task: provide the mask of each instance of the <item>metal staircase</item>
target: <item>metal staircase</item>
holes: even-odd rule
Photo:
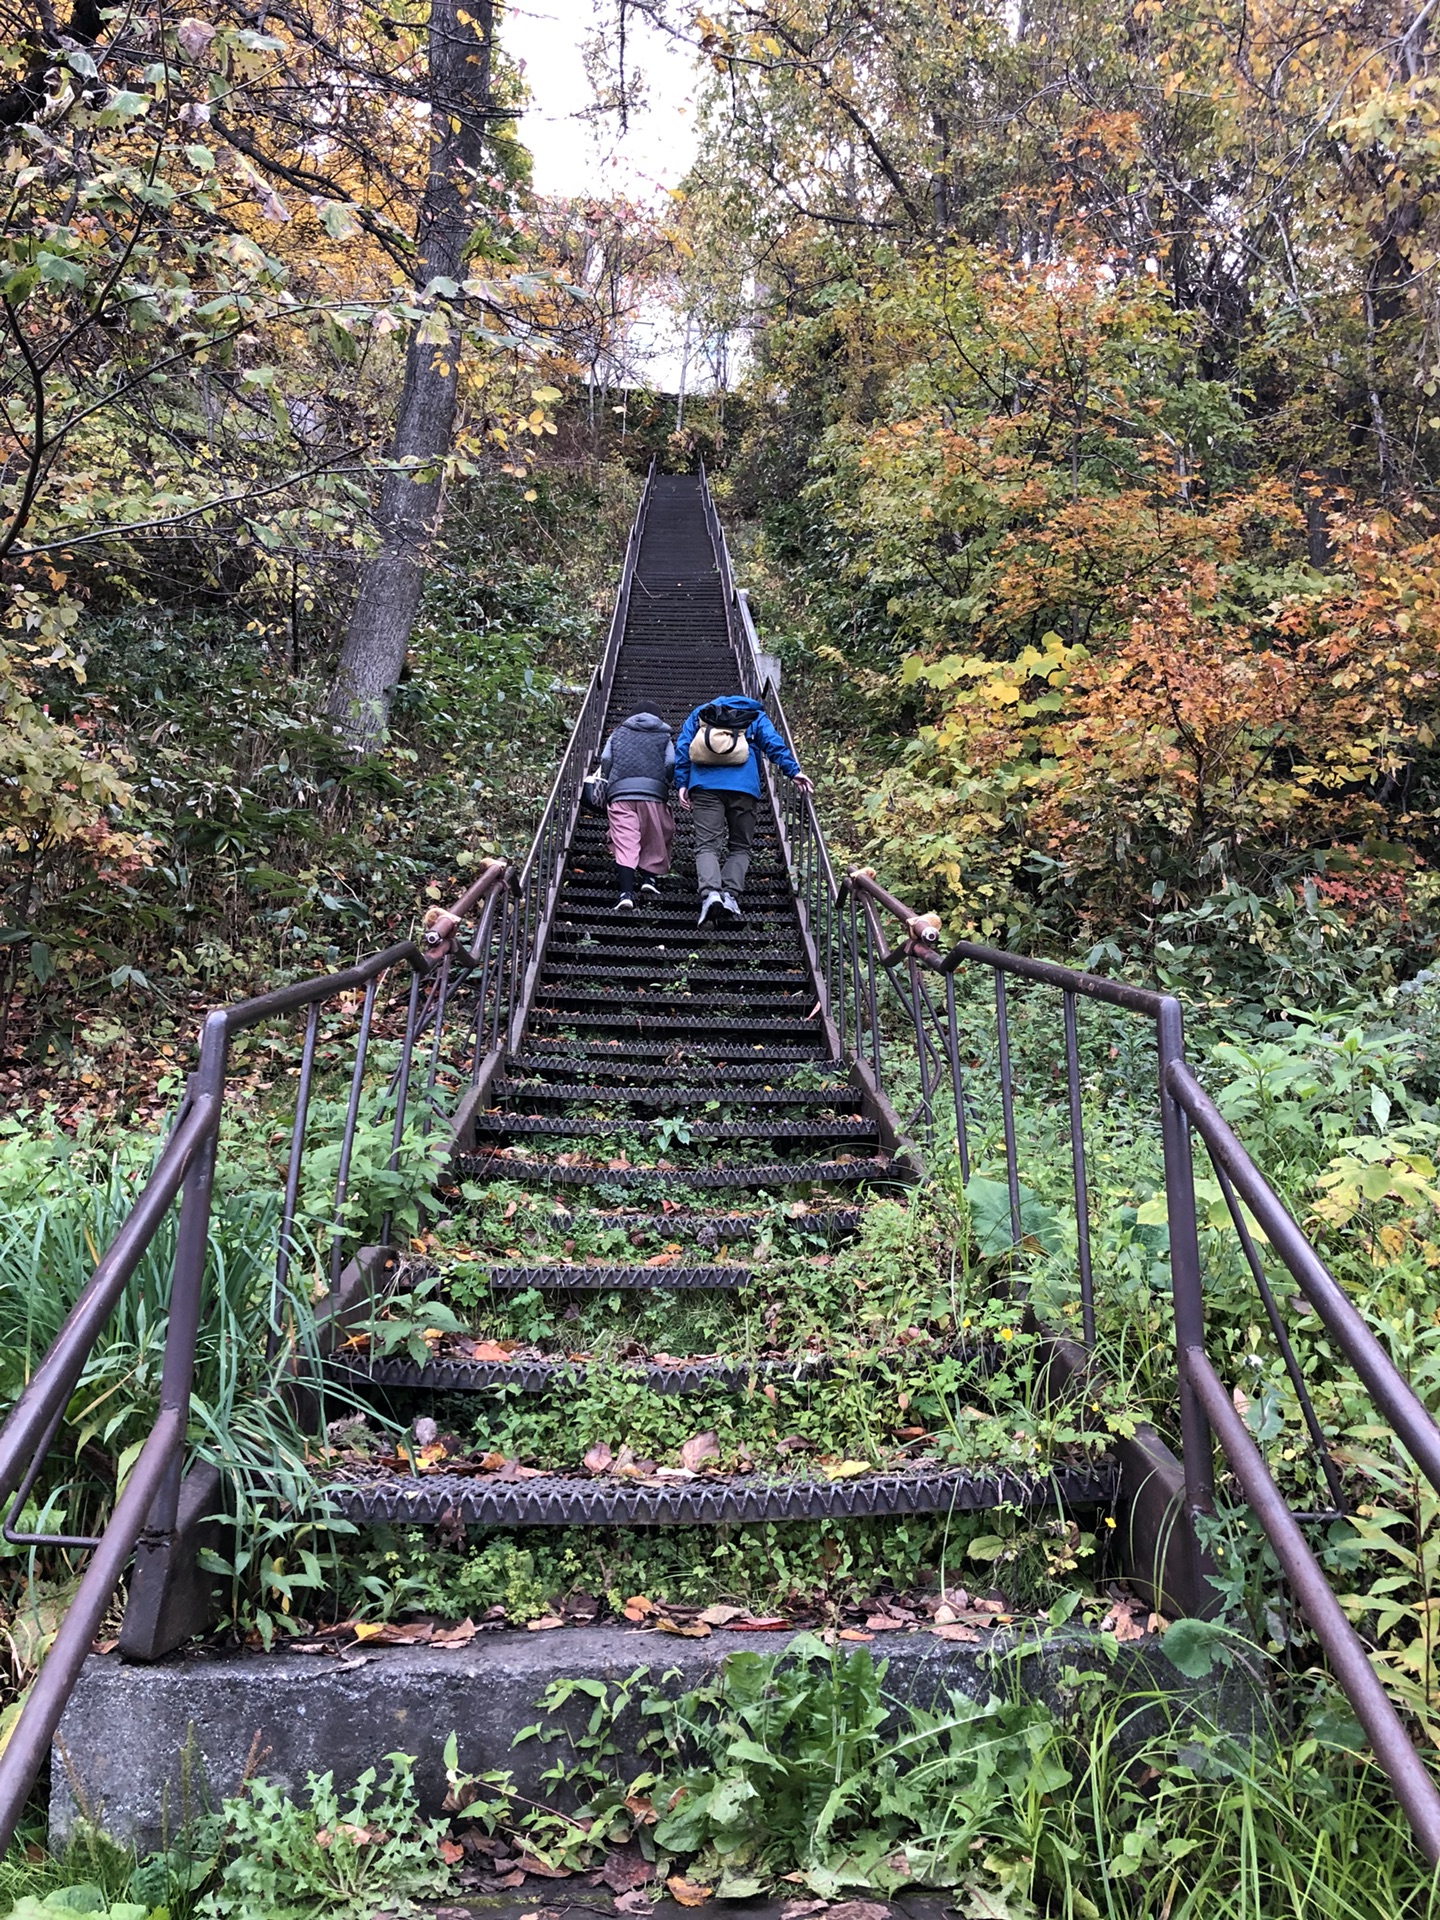
[[[732,1310],[733,1351],[658,1355],[635,1339],[620,1360],[644,1395],[745,1393],[868,1365],[865,1354],[769,1349],[744,1319],[776,1281],[756,1252],[778,1209],[799,1209],[814,1242],[834,1247],[859,1231],[874,1195],[903,1196],[938,1147],[970,1174],[977,1086],[997,1119],[988,1162],[1008,1183],[1012,1243],[1022,1242],[1010,994],[1053,991],[1059,1049],[1046,1065],[1045,1097],[1068,1111],[1083,1342],[1042,1330],[1041,1391],[1062,1395],[1085,1383],[1095,1316],[1078,1032],[1084,1005],[1098,1002],[1148,1024],[1154,1039],[1184,1464],[1149,1429],[1032,1471],[889,1457],[865,1472],[768,1465],[615,1474],[568,1449],[518,1470],[421,1459],[336,1464],[317,1500],[358,1524],[663,1526],[961,1512],[999,1505],[1112,1508],[1123,1572],[1176,1612],[1209,1604],[1201,1521],[1214,1504],[1216,1442],[1231,1476],[1225,1494],[1249,1502],[1429,1859],[1440,1863],[1440,1795],[1317,1563],[1305,1531],[1334,1513],[1292,1512],[1207,1352],[1192,1160],[1209,1155],[1279,1352],[1294,1361],[1265,1262],[1281,1264],[1420,1471],[1440,1489],[1440,1431],[1185,1065],[1181,1007],[1172,996],[962,941],[941,953],[936,917],[916,914],[865,873],[834,874],[811,800],[768,772],[742,925],[697,929],[688,822],[659,901],[617,915],[602,824],[581,814],[581,786],[612,726],[645,708],[677,725],[693,705],[740,686],[789,731],[703,478],[651,476],[632,530],[607,638],[525,862],[493,861],[423,932],[352,967],[213,1012],[203,1026],[196,1069],[146,1187],[0,1429],[0,1491],[6,1539],[90,1554],[82,1580],[0,1760],[0,1844],[9,1839],[115,1590],[129,1577],[122,1653],[154,1660],[205,1628],[211,1594],[198,1552],[221,1491],[216,1468],[188,1461],[196,1338],[209,1295],[208,1224],[233,1040],[259,1028],[300,1041],[293,1131],[275,1180],[280,1221],[270,1323],[276,1386],[315,1412],[326,1375],[379,1405],[484,1407],[487,1396],[572,1394],[591,1362],[556,1343],[522,1354],[376,1357],[353,1338],[405,1275],[389,1216],[357,1224],[351,1187],[361,1110],[378,1086],[394,1171],[417,1113],[449,1143],[438,1203],[453,1219],[493,1217],[501,1190],[555,1221],[602,1226],[625,1250],[620,1258],[574,1259],[555,1238],[488,1257],[479,1272],[488,1312],[505,1314],[520,1294],[615,1300],[617,1325],[669,1294],[677,1305],[705,1292]],[[87,1360],[144,1254],[178,1208],[163,1378],[154,1425],[96,1541],[18,1531]],[[322,1013],[354,1040],[328,1227],[317,1246],[297,1225],[302,1166],[319,1142],[310,1114]],[[1296,1366],[1291,1377],[1331,1496],[1341,1483]],[[986,1355],[972,1346],[949,1355],[974,1400],[986,1395]],[[317,1278],[329,1286],[308,1346],[295,1333]],[[983,994],[956,995],[958,978],[983,982],[994,1013],[984,1036],[973,1027]]]
[[[453,1166],[467,1183],[502,1180],[541,1195],[565,1194],[575,1228],[601,1219],[646,1254],[681,1243],[684,1264],[661,1266],[554,1263],[489,1267],[492,1290],[534,1289],[553,1296],[614,1290],[641,1304],[658,1290],[716,1290],[748,1302],[758,1275],[735,1256],[766,1223],[771,1202],[799,1194],[840,1240],[858,1227],[862,1209],[834,1202],[912,1180],[914,1167],[881,1146],[900,1129],[894,1114],[855,1083],[820,1012],[825,991],[808,958],[776,821],[761,816],[740,927],[697,929],[691,824],[682,812],[673,872],[634,914],[621,914],[602,819],[577,816],[520,1044],[505,1054]],[[668,1525],[960,1512],[997,1505],[1049,1506],[1108,1503],[1117,1488],[1113,1463],[1036,1473],[947,1471],[928,1466],[828,1480],[822,1472],[750,1473],[632,1484],[590,1474],[575,1457],[547,1462],[544,1476],[517,1482],[435,1472],[332,1484],[334,1506],[351,1522],[431,1524],[444,1514],[478,1526]],[[636,711],[654,711],[676,728],[696,704],[736,689],[741,677],[702,480],[683,476],[652,481],[602,734]],[[560,1354],[514,1361],[384,1361],[347,1368],[347,1383],[432,1396],[513,1388],[546,1395],[572,1390],[583,1368]],[[742,1352],[626,1363],[646,1393],[743,1392],[762,1379],[815,1379],[835,1363],[823,1355]],[[566,1143],[642,1153],[657,1134],[656,1117],[720,1104],[729,1118],[685,1120],[687,1165],[559,1164]],[[681,1190],[692,1203],[684,1215],[654,1209]]]

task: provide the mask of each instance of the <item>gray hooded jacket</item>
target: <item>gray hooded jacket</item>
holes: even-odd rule
[[[642,712],[630,716],[610,736],[601,755],[600,767],[608,782],[607,800],[664,800],[670,791],[675,752],[668,724],[652,713]]]

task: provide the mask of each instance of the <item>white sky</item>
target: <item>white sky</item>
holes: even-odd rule
[[[539,194],[617,196],[652,202],[681,181],[696,151],[692,100],[698,74],[690,55],[639,17],[627,16],[627,70],[642,72],[648,104],[630,117],[629,131],[623,136],[611,115],[596,122],[581,117],[593,101],[580,50],[597,25],[595,0],[512,0],[503,13],[501,38],[513,58],[522,66],[532,99],[521,121],[521,137],[534,159],[534,187]],[[606,9],[608,30],[614,35],[614,0],[599,0]]]

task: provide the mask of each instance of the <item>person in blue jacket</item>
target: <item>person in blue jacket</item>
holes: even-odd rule
[[[757,754],[763,753],[806,794],[814,787],[757,700],[739,694],[718,697],[693,710],[683,724],[675,743],[674,782],[678,806],[694,816],[697,884],[702,898],[698,924],[703,926],[713,914],[735,923],[741,919],[740,897],[747,875],[761,789]]]

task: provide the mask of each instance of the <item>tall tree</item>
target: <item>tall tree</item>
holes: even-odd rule
[[[472,0],[473,14],[455,0],[432,0],[428,33],[431,90],[429,170],[417,225],[416,293],[431,312],[411,329],[397,419],[376,519],[381,544],[365,569],[339,660],[330,706],[331,716],[362,751],[384,733],[392,690],[400,677],[422,587],[427,550],[438,530],[443,501],[445,463],[455,429],[461,352],[460,324],[450,303],[458,297],[484,171],[493,104],[494,0]]]

